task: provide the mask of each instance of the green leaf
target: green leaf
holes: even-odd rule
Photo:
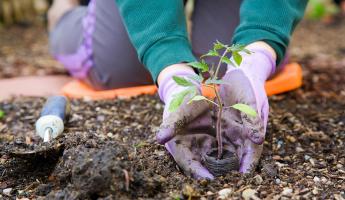
[[[224,84],[229,84],[229,83],[222,80],[213,79],[209,79],[205,81],[205,84],[219,84],[217,85]]]
[[[191,87],[189,88],[190,92],[191,93],[189,93],[191,97],[192,97],[196,96],[198,91],[196,87],[194,86],[195,87]]]
[[[251,107],[245,104],[244,104],[238,103],[240,104],[235,104],[231,106],[231,107],[240,111],[250,116],[255,117],[257,116],[257,112]]]
[[[193,102],[193,101],[208,100],[207,98],[201,95],[197,95],[193,97],[188,103],[189,104]]]
[[[1,119],[5,116],[5,112],[1,110],[0,111],[0,119]]]
[[[249,55],[253,53],[251,51],[247,49],[243,49],[242,51]]]
[[[182,77],[174,76],[173,75],[173,79],[178,85],[186,87],[193,86],[194,84],[188,80]]]
[[[175,112],[180,106],[183,102],[183,101],[185,98],[191,91],[190,89],[186,89],[181,92],[174,95],[172,101],[170,103],[169,108],[169,112]]]
[[[232,55],[235,62],[238,66],[240,66],[242,62],[242,56],[237,52],[233,52],[233,54]]]
[[[200,58],[207,57],[219,57],[220,56],[218,52],[215,50],[208,50],[210,51],[206,54],[201,56]]]
[[[233,44],[232,46],[228,48],[228,51],[233,52],[239,52],[245,49],[245,45],[239,44]]]
[[[205,72],[209,71],[209,67],[207,63],[203,60],[200,62],[192,62],[187,64],[195,68],[200,70],[201,72]]]
[[[223,57],[221,60],[221,62],[226,64],[235,66],[233,62],[227,57]]]
[[[197,83],[202,83],[204,79],[200,73],[199,75],[195,75],[189,76],[187,77],[193,80],[199,82]]]
[[[213,46],[214,50],[218,50],[228,47],[217,40],[215,44],[214,42],[214,48]]]

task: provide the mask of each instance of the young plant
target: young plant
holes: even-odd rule
[[[249,116],[254,117],[257,115],[256,111],[248,105],[241,103],[235,104],[224,108],[224,103],[218,92],[218,86],[224,84],[232,84],[224,81],[218,78],[218,74],[222,63],[223,63],[237,67],[241,65],[242,61],[242,57],[240,53],[241,52],[248,54],[252,53],[242,45],[237,45],[237,44],[230,46],[220,43],[222,42],[217,41],[214,45],[212,49],[206,54],[201,56],[201,62],[192,62],[187,64],[195,68],[199,71],[199,75],[192,76],[187,78],[175,76],[173,78],[176,83],[181,86],[186,87],[186,89],[181,92],[176,94],[171,102],[169,106],[169,111],[173,112],[177,110],[184,100],[185,98],[189,98],[188,104],[189,104],[195,101],[200,101],[204,100],[217,107],[218,113],[216,124],[216,135],[218,147],[218,154],[217,159],[222,159],[223,151],[221,123],[222,113],[224,109],[235,109],[240,111],[244,113]],[[197,87],[191,81],[196,81],[201,85],[212,89],[215,95],[215,99],[214,100],[202,95],[198,95],[197,91]],[[212,64],[211,68],[202,58],[206,57],[216,57],[219,59],[217,65]],[[227,56],[232,55],[232,60]],[[206,78],[205,74],[209,74]]]

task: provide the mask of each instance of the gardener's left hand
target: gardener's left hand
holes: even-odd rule
[[[186,88],[177,84],[172,78],[173,75],[189,79],[188,76],[196,75],[193,69],[185,64],[177,64],[163,70],[163,75],[159,77],[158,81],[159,87],[159,94],[162,101],[165,102],[165,107],[163,115],[163,120],[159,131],[157,134],[158,143],[165,144],[165,146],[176,162],[186,175],[188,175],[198,179],[203,178],[214,179],[213,175],[202,165],[201,160],[203,155],[216,145],[215,136],[211,116],[211,110],[209,104],[204,101],[200,101],[189,104],[187,104],[188,98],[185,99],[175,112],[171,112],[169,109],[172,99],[181,92],[186,90]],[[199,95],[201,90],[200,84],[196,83],[195,84],[196,91]]]
[[[275,54],[265,45],[252,45],[246,48],[253,52],[252,54],[248,55],[243,54],[243,60],[241,66],[238,67],[228,66],[228,70],[223,79],[225,81],[230,83],[228,84],[223,84],[220,88],[220,94],[225,107],[240,103],[247,104],[257,111],[257,117],[250,117],[243,113],[231,108],[228,108],[223,111],[223,143],[233,143],[236,147],[236,152],[240,160],[240,172],[244,173],[248,172],[257,164],[262,152],[269,112],[269,106],[267,97],[264,86],[265,82],[274,72],[276,67]]]

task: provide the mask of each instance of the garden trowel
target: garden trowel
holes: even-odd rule
[[[69,100],[64,96],[53,96],[48,98],[41,112],[40,118],[36,122],[36,133],[43,139],[43,143],[36,148],[32,150],[20,149],[12,153],[12,155],[17,156],[34,155],[32,154],[40,155],[44,154],[48,154],[53,151],[58,151],[62,148],[62,144],[51,142],[51,141],[62,133],[64,129],[64,123],[66,119],[70,112],[70,107]]]

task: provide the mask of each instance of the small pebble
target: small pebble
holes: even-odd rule
[[[299,153],[304,152],[304,149],[300,147],[296,147],[296,151]]]
[[[8,159],[0,158],[0,164],[5,164],[5,163],[7,160]]]
[[[114,137],[112,136],[114,135],[110,132],[106,134],[108,135],[107,136],[110,138]]]
[[[291,142],[291,143],[295,143],[297,141],[295,137],[291,136],[288,135],[287,138],[287,140]]]
[[[256,184],[259,185],[263,182],[263,178],[259,175],[256,175],[254,178]]]
[[[342,164],[338,164],[336,165],[337,169],[342,169],[343,167],[343,165]]]
[[[278,155],[274,155],[272,158],[275,160],[281,160],[282,158]]]
[[[279,140],[277,143],[277,148],[280,149],[284,143],[282,140]]]
[[[213,192],[209,191],[208,192],[207,190],[206,195],[210,196],[214,194]]]
[[[308,193],[309,192],[309,188],[306,188],[302,189],[299,193],[299,195],[304,195]]]
[[[160,110],[162,107],[163,106],[159,103],[158,102],[155,106],[156,111],[157,110]]]
[[[283,160],[286,161],[291,161],[291,160],[290,156],[285,156]]]
[[[278,184],[282,183],[281,182],[281,181],[278,177],[276,180],[275,178],[275,183]]]
[[[103,122],[105,120],[105,116],[103,115],[98,115],[97,117],[97,121]]]
[[[182,191],[182,193],[184,196],[191,197],[198,197],[199,195],[197,191],[195,191],[193,187],[189,185],[185,185]]]
[[[160,157],[165,155],[165,151],[163,151],[155,150],[155,154],[159,156],[160,156]]]
[[[321,182],[325,184],[326,182],[327,184],[327,180],[328,181],[326,177],[321,177]]]
[[[293,190],[290,188],[284,188],[282,194],[284,196],[288,196],[288,197],[292,196],[292,194]]]
[[[226,199],[231,195],[232,191],[232,189],[228,188],[226,188],[221,190],[218,192],[219,197],[218,195],[219,200],[220,199]]]
[[[208,185],[208,181],[205,179],[204,179],[200,181],[200,184],[203,186],[207,186]]]
[[[316,183],[320,182],[320,178],[316,176],[313,178],[314,183],[315,182]]]
[[[2,193],[7,196],[10,196],[12,191],[12,188],[7,188],[5,189],[4,189]]]
[[[280,184],[285,187],[286,185],[287,187],[287,182],[283,181],[282,180]]]
[[[316,195],[319,193],[317,188],[315,186],[312,191],[313,194]]]
[[[311,157],[309,155],[305,155],[304,158],[307,162]]]
[[[278,168],[282,168],[283,167],[288,165],[280,162],[275,162],[276,166],[278,166]]]
[[[249,188],[249,189],[244,190],[242,193],[242,197],[244,200],[257,199],[259,198],[256,196],[257,191]]]
[[[24,190],[18,190],[18,195],[24,195]]]

